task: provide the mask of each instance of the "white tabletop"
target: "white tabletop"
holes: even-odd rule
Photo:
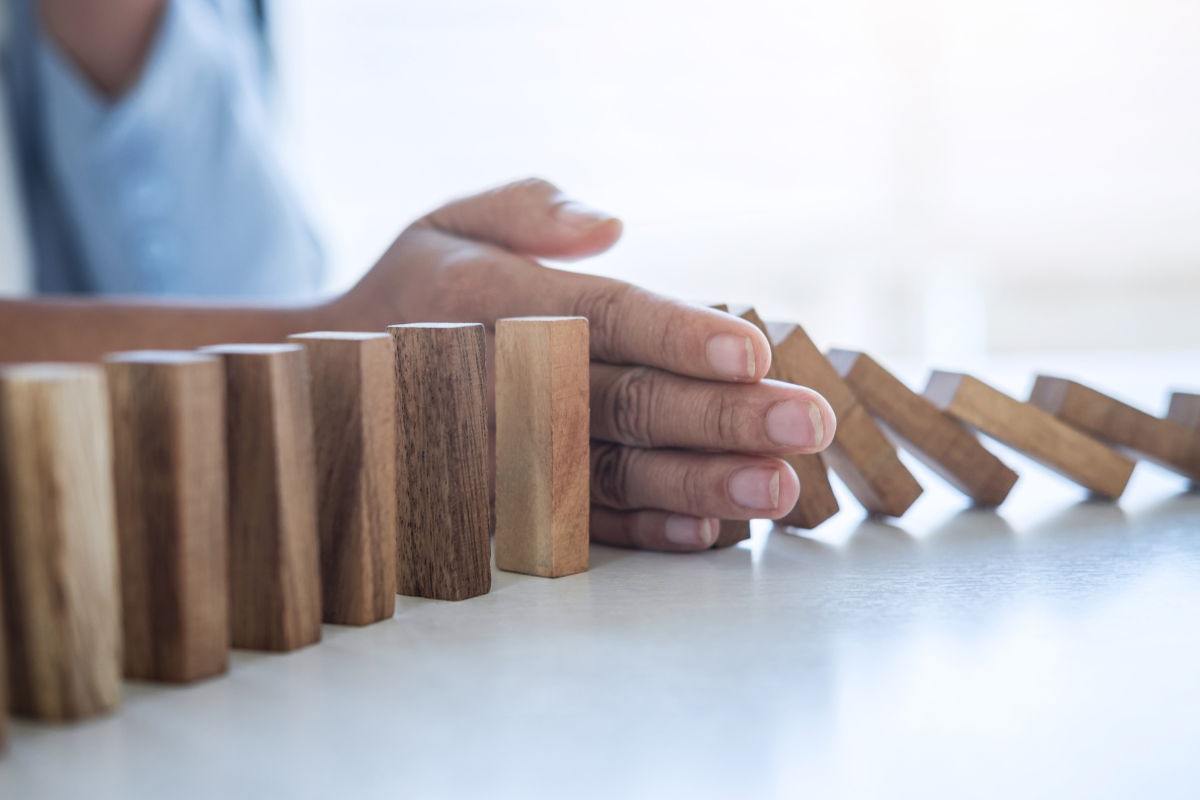
[[[870,522],[839,486],[844,512],[803,537],[756,522],[752,541],[726,551],[673,555],[592,547],[590,572],[553,581],[495,571],[491,595],[459,603],[400,598],[394,619],[363,629],[326,626],[322,644],[285,656],[235,651],[230,675],[185,689],[127,682],[125,706],[115,715],[68,727],[12,721],[10,750],[0,761],[0,798],[421,798],[1044,797],[1196,797],[1200,782],[1200,495],[1183,493],[1184,479],[1141,464],[1120,504],[1086,502],[1082,490],[997,446],[1023,478],[999,513],[966,510],[963,499],[917,464],[912,468],[928,491],[901,521]],[[1159,410],[1168,385],[1200,382],[1200,353],[1155,358],[1065,359],[1064,370]],[[1021,365],[993,363],[986,376],[1011,392],[1027,391],[1032,376]]]

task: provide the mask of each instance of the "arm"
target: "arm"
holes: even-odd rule
[[[135,81],[152,42],[165,4],[165,0],[39,0],[42,22],[53,39],[65,51],[101,92],[111,97],[118,95]]]

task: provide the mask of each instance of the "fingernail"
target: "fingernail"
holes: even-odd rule
[[[613,218],[611,215],[574,201],[567,201],[558,205],[555,210],[556,217],[562,223],[573,228],[588,228]]]
[[[673,514],[667,518],[665,525],[665,538],[670,542],[681,546],[696,547],[708,547],[716,540],[716,532],[713,520],[705,518],[700,518],[679,514]]]
[[[767,414],[767,430],[769,438],[778,445],[790,447],[811,447],[820,444],[823,438],[823,423],[819,407],[815,403],[795,400],[789,400],[776,404]]]
[[[729,378],[741,379],[755,376],[755,359],[753,343],[749,337],[730,334],[719,334],[712,337],[707,344],[707,357],[711,368],[720,375]]]
[[[734,473],[729,482],[729,494],[731,499],[743,508],[759,510],[773,510],[778,506],[779,486],[779,472],[773,469],[757,467],[746,467]]]

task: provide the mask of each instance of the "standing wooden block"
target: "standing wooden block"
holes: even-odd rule
[[[1160,419],[1078,383],[1065,379],[1038,375],[1029,402],[1070,425],[1123,450],[1134,457],[1150,461],[1194,480],[1200,480],[1200,433],[1167,419]]]
[[[400,594],[456,601],[488,593],[491,583],[489,529],[491,524],[488,479],[488,437],[485,388],[485,338],[482,324],[427,323],[389,326],[395,347],[397,383],[396,413],[398,540],[397,583]]]
[[[144,351],[114,354],[105,358],[111,408],[124,633],[124,668],[126,677],[184,683],[226,672],[230,639],[228,584],[228,516],[223,369],[219,358],[188,352]]]
[[[901,516],[922,492],[920,485],[898,458],[896,451],[845,382],[799,325],[768,322],[767,326],[781,380],[807,386],[821,393],[831,405],[837,419],[837,428],[833,442],[823,454],[826,461],[842,479],[869,513],[893,516]]]
[[[787,515],[779,519],[776,523],[804,529],[813,529],[837,513],[840,509],[829,480],[827,469],[819,454],[796,454],[782,457],[796,472],[800,485],[800,495],[796,504]],[[752,307],[744,306],[721,306],[715,307],[750,322],[760,329],[771,343],[771,336],[767,326]],[[727,546],[723,541],[726,537],[725,531],[728,526],[731,530],[730,544],[750,537],[749,525],[742,527],[722,524],[722,532],[714,546]],[[779,361],[772,342],[772,363],[766,375],[767,379],[791,382],[781,374]],[[742,539],[731,539],[735,534]]]
[[[1060,421],[1036,406],[1020,402],[967,375],[947,372],[933,372],[923,395],[933,404],[962,422],[1015,449],[1106,498],[1115,499],[1122,493],[1135,465],[1106,446]]]
[[[499,320],[496,325],[496,565],[500,569],[545,577],[560,577],[588,570],[590,487],[589,432],[590,416],[588,320],[582,317],[531,317]]]
[[[834,349],[827,355],[835,369],[870,413],[899,444],[980,505],[995,506],[1004,501],[1019,477],[951,417],[911,390],[864,353]]]
[[[119,706],[122,650],[117,543],[109,412],[103,371],[97,366],[40,364],[0,368],[0,562],[7,642],[9,701],[12,713],[48,720],[71,720],[109,711]]]
[[[230,596],[233,647],[286,652],[320,641],[322,611],[315,489],[313,426],[309,381],[304,349],[297,345],[235,345],[204,347],[201,352],[222,356],[226,373],[227,445],[229,462]]]
[[[322,332],[293,335],[288,340],[306,347],[311,375],[324,622],[337,624],[366,625],[393,616],[396,592],[395,363],[391,337],[385,333]]]

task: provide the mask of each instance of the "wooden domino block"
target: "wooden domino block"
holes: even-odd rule
[[[1106,498],[1115,499],[1122,493],[1135,465],[1106,446],[1060,421],[1036,406],[1020,402],[967,375],[947,372],[933,372],[923,395],[940,409],[947,412],[960,421],[1003,443]]]
[[[1174,392],[1170,397],[1166,419],[1195,431],[1200,431],[1200,394],[1194,394],[1179,392]]]
[[[1170,420],[1158,418],[1076,382],[1060,378],[1038,375],[1029,402],[1064,422],[1116,447],[1136,458],[1145,459],[1194,480],[1200,480],[1200,433]]]
[[[395,347],[397,381],[396,412],[398,540],[397,583],[400,594],[456,601],[488,593],[491,583],[489,530],[491,525],[488,479],[488,435],[485,391],[485,343],[483,326],[476,324],[430,323],[389,326]]]
[[[795,454],[782,457],[796,472],[800,485],[800,495],[796,504],[787,515],[779,519],[777,523],[799,528],[812,529],[834,515],[840,510],[828,477],[827,469],[818,454]],[[722,305],[715,307],[751,322],[761,330],[770,343],[770,332],[755,310],[748,306],[730,306]],[[728,546],[724,542],[735,543],[750,536],[749,526],[740,527],[734,524],[722,524],[722,532],[714,547]],[[781,376],[779,362],[772,343],[772,363],[766,375],[767,379],[788,381]],[[725,534],[726,529],[730,530],[729,535]],[[732,539],[736,535],[742,539]]]
[[[589,437],[590,417],[588,320],[582,317],[532,317],[499,320],[496,325],[495,350],[496,382],[496,564],[499,569],[546,577],[560,577],[588,570],[590,487]]]
[[[826,461],[842,479],[869,513],[893,516],[901,516],[922,492],[920,485],[900,461],[894,448],[849,387],[799,325],[767,322],[767,327],[780,380],[810,387],[823,395],[832,407],[837,419],[837,428],[833,442],[823,455]]]
[[[731,547],[741,541],[749,539],[751,535],[750,522],[746,520],[737,520],[721,519],[717,538],[712,547],[717,548]]]
[[[228,575],[228,514],[223,370],[219,358],[188,352],[141,351],[108,355],[105,359],[111,409],[124,635],[124,672],[131,678],[185,683],[226,672],[230,642]]]
[[[395,443],[395,362],[391,336],[385,333],[318,332],[290,336],[288,340],[306,347],[311,378],[324,622],[362,626],[393,616],[395,606],[397,541]]]
[[[222,356],[226,378],[226,437],[229,462],[230,591],[232,643],[237,648],[286,652],[320,641],[322,610],[315,486],[313,423],[308,373],[304,349],[294,344],[262,345],[233,345],[206,347],[201,352]]]
[[[894,440],[954,486],[981,505],[996,506],[1004,501],[1019,477],[951,417],[911,390],[867,355],[858,352],[834,349],[828,355],[828,359],[859,401]]]
[[[15,714],[49,720],[71,720],[109,711],[119,706],[122,656],[118,553],[109,412],[104,374],[99,366],[38,364],[0,368],[0,562],[8,662],[9,708]]]

